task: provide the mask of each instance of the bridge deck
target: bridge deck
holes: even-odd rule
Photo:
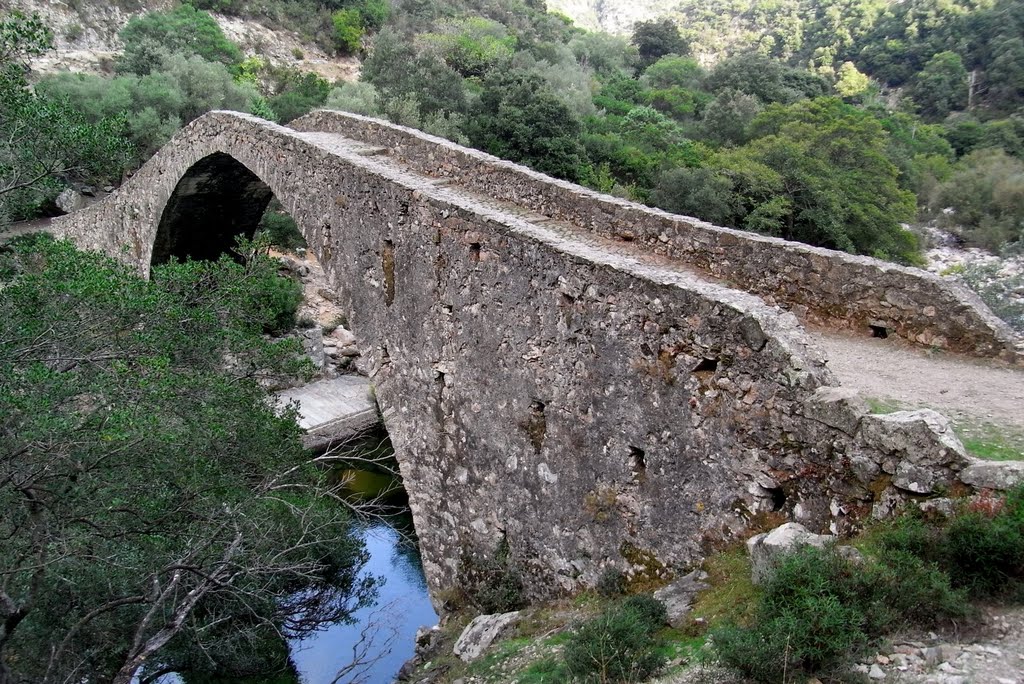
[[[367,378],[356,375],[343,375],[338,377],[311,383],[304,386],[279,392],[275,395],[285,402],[297,401],[299,405],[299,423],[310,435],[318,437],[343,437],[367,428],[379,421],[376,404],[371,394],[370,382]]]
[[[933,353],[908,345],[897,338],[874,339],[845,332],[811,330],[811,339],[824,352],[830,367],[843,385],[857,389],[866,397],[896,402],[909,408],[930,407],[944,412],[955,420],[992,422],[1024,430],[1024,367],[1009,367],[1001,362],[967,357],[955,354]],[[409,168],[380,148],[354,141],[335,133],[306,132],[297,134],[309,142],[336,153],[371,157],[373,164],[391,173],[414,179],[456,199],[459,204],[470,204],[528,224],[537,239],[557,243],[563,250],[583,255],[597,262],[640,271],[656,280],[698,282],[715,286],[721,283],[706,273],[672,258],[653,254],[638,245],[597,235],[584,227],[550,217],[509,202],[495,199],[451,180],[430,177]]]

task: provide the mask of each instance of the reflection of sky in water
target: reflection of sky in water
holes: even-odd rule
[[[378,525],[367,528],[362,534],[369,556],[363,572],[386,579],[379,589],[377,604],[354,613],[356,624],[332,626],[304,640],[291,642],[292,656],[305,684],[325,684],[331,681],[337,671],[351,661],[353,645],[358,641],[364,624],[369,618],[387,622],[397,630],[397,636],[390,646],[391,651],[365,673],[364,681],[370,684],[386,684],[392,682],[399,669],[414,654],[414,637],[418,627],[437,625],[438,618],[430,603],[418,555],[415,551],[400,545],[398,534],[389,526]],[[380,639],[386,638],[386,629]]]

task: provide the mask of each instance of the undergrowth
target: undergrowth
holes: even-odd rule
[[[965,504],[959,515],[947,520],[926,520],[920,513],[908,515],[872,530],[863,546],[869,555],[862,561],[851,561],[831,549],[803,548],[787,556],[755,598],[752,618],[744,625],[732,616],[711,629],[710,639],[721,662],[760,682],[779,682],[794,678],[842,676],[856,658],[889,632],[912,626],[935,628],[947,622],[972,616],[971,599],[1024,600],[1024,486],[1004,496],[978,496]]]

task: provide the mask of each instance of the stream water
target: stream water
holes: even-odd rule
[[[365,543],[369,558],[362,572],[383,579],[376,603],[355,613],[353,623],[334,625],[306,639],[292,641],[289,645],[293,662],[304,684],[330,684],[340,670],[352,663],[355,648],[359,649],[360,640],[366,632],[370,645],[360,659],[368,662],[366,667],[357,668],[338,680],[339,684],[362,682],[369,684],[387,684],[393,681],[400,668],[414,653],[416,632],[419,627],[436,625],[439,619],[430,602],[406,497],[395,478],[378,472],[358,471],[340,471],[339,478],[345,482],[341,492],[350,498],[365,499],[385,494],[390,514],[385,521],[359,524],[359,534]],[[371,448],[374,456],[392,455],[390,444],[386,437]]]
[[[386,684],[392,682],[404,662],[413,656],[415,633],[419,627],[435,625],[438,619],[429,600],[418,551],[390,525],[363,526],[362,534],[370,557],[363,571],[386,580],[379,591],[376,605],[358,611],[354,616],[356,623],[347,625],[335,625],[302,641],[295,641],[290,644],[293,662],[305,684],[328,684],[339,670],[353,660],[353,648],[359,641],[364,628],[370,626],[376,638],[367,657],[375,662],[339,682],[351,682],[358,674],[366,684]],[[390,645],[380,643],[392,636]]]

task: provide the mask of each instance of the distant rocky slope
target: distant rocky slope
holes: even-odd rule
[[[148,0],[144,3],[123,3],[127,8],[113,2],[85,1],[75,3],[56,0],[0,0],[0,8],[39,14],[53,30],[56,49],[33,61],[33,70],[39,73],[67,70],[79,72],[97,72],[108,71],[121,48],[118,33],[132,17],[150,11],[167,10],[175,4],[172,0]],[[315,73],[330,81],[358,79],[359,70],[358,59],[329,56],[319,47],[306,41],[292,32],[272,29],[257,22],[236,17],[213,14],[227,37],[239,45],[247,56],[257,55],[275,64],[291,66]]]

